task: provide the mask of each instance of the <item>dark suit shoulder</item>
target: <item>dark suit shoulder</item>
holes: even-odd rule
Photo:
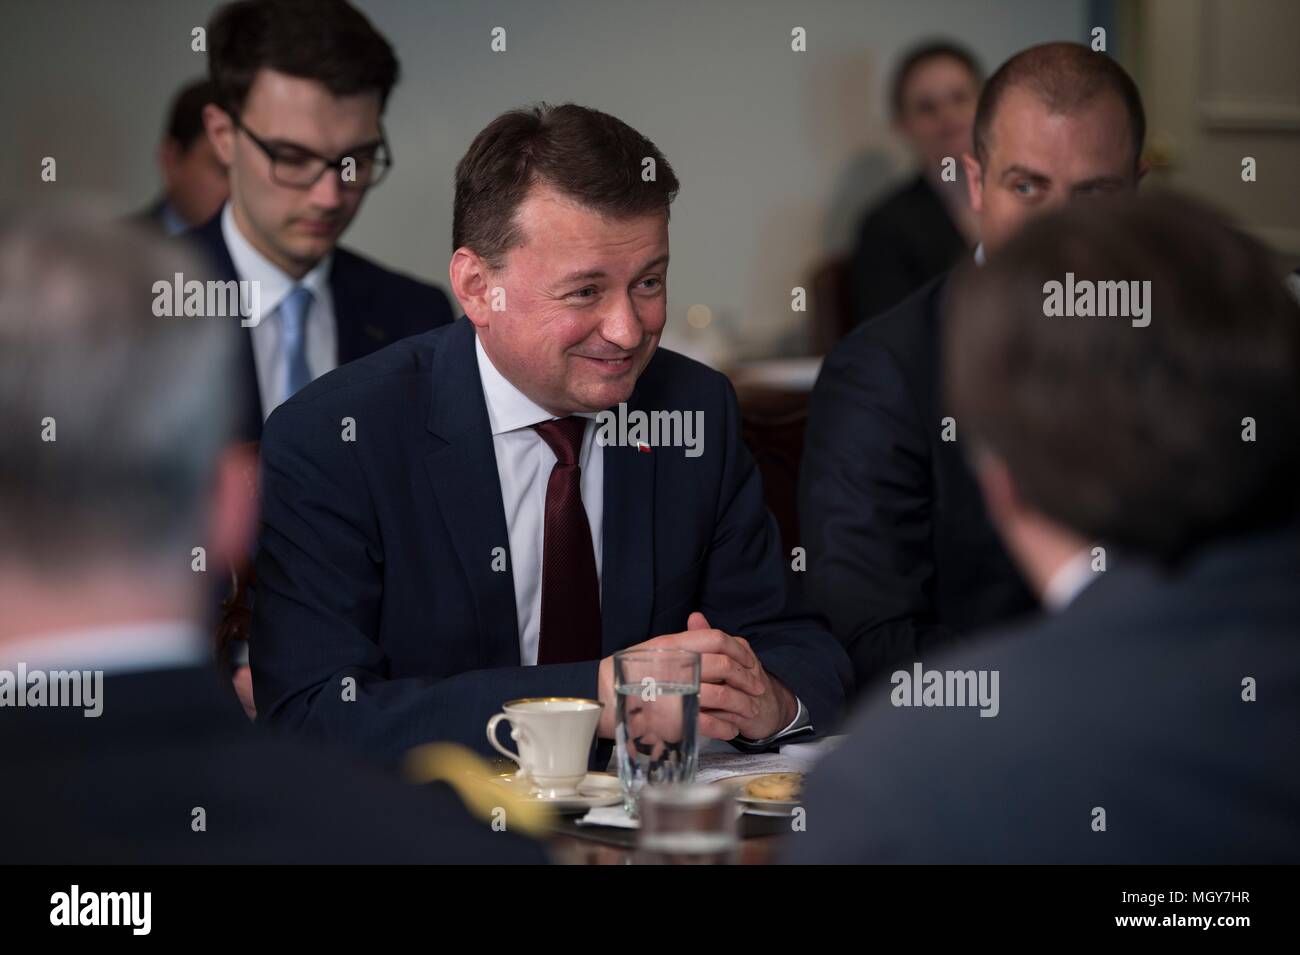
[[[401,339],[374,352],[340,366],[313,381],[275,409],[266,422],[267,436],[279,433],[283,419],[292,418],[303,412],[327,413],[332,420],[334,411],[355,415],[359,410],[376,410],[391,414],[395,408],[413,408],[423,394],[427,408],[427,381],[434,357],[440,348],[448,346],[450,332],[458,326],[451,324]]]
[[[901,302],[875,318],[861,324],[834,347],[825,362],[822,376],[855,376],[880,367],[883,360],[896,368],[914,389],[928,388],[935,375],[934,360],[937,344],[939,306],[947,274],[934,278]]]
[[[356,281],[373,285],[387,285],[399,294],[431,298],[435,296],[445,303],[447,297],[438,286],[424,281],[408,274],[390,269],[369,258],[349,249],[340,247],[335,250],[335,260],[334,267],[345,270],[355,277]]]
[[[310,405],[340,397],[345,393],[353,395],[369,393],[380,395],[397,386],[396,379],[428,375],[434,355],[445,342],[444,334],[453,326],[444,326],[399,340],[374,352],[336,368],[310,383],[280,407]]]
[[[416,789],[320,744],[282,738],[249,723],[230,692],[207,667],[107,675],[101,698],[108,701],[97,718],[87,720],[74,708],[24,709],[12,720],[0,721],[0,746],[19,775],[32,780],[59,779],[59,786],[30,785],[6,787],[0,793],[0,816],[27,821],[5,843],[14,861],[72,864],[235,863],[464,863],[545,861],[540,847],[521,837],[494,832],[468,812],[453,791],[442,785]],[[194,806],[202,806],[206,829],[191,829]]]
[[[340,326],[340,362],[349,362],[383,348],[391,342],[450,324],[454,317],[447,298],[441,289],[407,275],[390,270],[352,251],[336,248],[330,279]]]
[[[863,324],[845,339],[860,335],[866,340],[880,342],[903,354],[910,354],[932,346],[938,329],[938,320],[942,297],[949,273],[945,273],[929,281],[895,306]]]
[[[1292,530],[1217,545],[1173,574],[1121,554],[1062,612],[982,634],[973,644],[919,659],[926,672],[998,676],[988,719],[964,705],[918,706],[912,664],[902,664],[892,690],[880,693],[858,712],[842,749],[816,782],[809,804],[842,817],[829,819],[836,838],[794,855],[804,861],[947,862],[1293,862],[1300,857],[1300,823],[1271,810],[1300,799],[1300,764],[1281,755],[1291,745],[1300,713],[1292,693],[1246,703],[1242,677],[1264,672],[1275,687],[1295,687],[1300,678],[1296,655],[1300,598],[1292,585],[1300,571],[1300,537]],[[1102,835],[1091,828],[1093,806],[1105,807],[1111,827]],[[849,799],[857,819],[872,819],[870,831],[837,808]]]
[[[884,197],[870,208],[862,218],[859,228],[861,232],[869,232],[894,227],[901,221],[906,221],[917,213],[917,209],[935,204],[937,198],[921,176],[916,176],[886,193]]]
[[[721,393],[731,386],[728,378],[720,372],[701,362],[669,349],[659,347],[638,380],[635,395],[641,403],[680,403],[683,398],[691,398],[712,392]]]

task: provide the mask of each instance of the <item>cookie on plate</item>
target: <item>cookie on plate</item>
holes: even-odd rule
[[[785,802],[797,801],[801,794],[803,779],[803,773],[773,773],[760,776],[748,782],[743,789],[749,798]]]

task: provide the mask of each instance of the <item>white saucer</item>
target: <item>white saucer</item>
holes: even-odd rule
[[[788,801],[756,798],[747,795],[744,790],[746,783],[761,776],[772,775],[769,773],[752,773],[721,778],[716,782],[734,789],[735,799],[744,806],[746,811],[754,815],[781,817],[790,816],[794,808],[802,804],[801,800]]]
[[[591,772],[579,783],[577,795],[545,796],[532,793],[527,783],[521,784],[513,774],[494,777],[493,781],[509,788],[522,796],[550,806],[560,812],[585,812],[594,808],[613,805],[622,801],[618,777],[610,773]]]

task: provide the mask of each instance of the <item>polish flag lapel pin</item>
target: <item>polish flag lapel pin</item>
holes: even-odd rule
[[[650,454],[652,450],[650,446],[646,442],[638,441],[636,445],[638,451],[646,454]]]

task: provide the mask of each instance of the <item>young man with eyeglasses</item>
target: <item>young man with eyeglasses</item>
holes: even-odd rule
[[[388,270],[337,245],[369,189],[382,182],[393,161],[380,119],[400,68],[391,46],[360,12],[342,0],[241,0],[218,9],[208,27],[209,66],[218,101],[205,109],[205,130],[230,177],[231,196],[220,214],[193,233],[224,277],[259,283],[258,315],[248,317],[242,389],[246,405],[239,434],[246,440],[259,440],[263,422],[278,405],[319,375],[406,336],[451,322],[453,315],[440,289]]]

